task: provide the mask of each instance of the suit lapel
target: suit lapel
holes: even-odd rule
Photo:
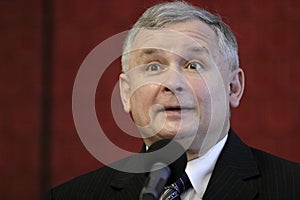
[[[140,192],[144,184],[146,175],[142,173],[132,173],[124,171],[115,171],[110,183],[111,190],[113,191],[109,197],[109,199],[113,200],[116,199],[139,199]],[[124,163],[125,169],[128,169],[132,164],[132,162],[130,162],[130,158],[125,160]]]
[[[138,193],[139,195],[139,192],[144,184],[146,176],[144,173],[135,173],[125,172],[129,169],[134,169],[135,165],[136,165],[135,160],[132,155],[132,157],[128,157],[117,162],[112,164],[111,165],[112,168],[118,168],[118,169],[122,168],[124,170],[116,171],[111,180],[110,185],[113,189],[120,191],[125,190],[130,193]],[[146,150],[145,145],[144,145],[140,153],[144,153]]]
[[[207,188],[204,195],[203,199],[246,199],[253,199],[258,195],[258,190],[254,186],[253,182],[259,175],[259,171],[257,165],[253,156],[250,148],[242,142],[234,132],[230,129],[227,141],[222,151],[214,169],[210,180]]]

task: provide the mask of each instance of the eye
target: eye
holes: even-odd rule
[[[147,65],[147,69],[146,67],[147,71],[155,72],[161,70],[161,66],[160,65],[156,63],[152,63],[152,64]]]
[[[188,69],[195,70],[199,70],[203,68],[203,65],[200,63],[196,61],[192,61],[194,62],[189,62],[186,67]]]

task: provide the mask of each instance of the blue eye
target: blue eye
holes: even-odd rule
[[[147,67],[147,71],[159,71],[161,68],[162,67],[158,64],[149,64]]]
[[[188,62],[187,68],[193,70],[201,70],[199,69],[203,68],[202,64],[201,64],[198,62],[190,62],[189,64]]]

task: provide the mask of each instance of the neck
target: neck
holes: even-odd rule
[[[199,157],[199,153],[196,153],[192,151],[188,150],[185,152],[187,153],[187,157],[188,161],[190,161]]]

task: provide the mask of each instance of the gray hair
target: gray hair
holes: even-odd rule
[[[215,15],[207,11],[193,6],[185,2],[179,1],[173,2],[168,2],[156,5],[147,9],[134,25],[128,34],[124,42],[123,48],[122,59],[122,71],[125,72],[129,69],[129,53],[135,38],[137,34],[141,28],[152,29],[162,28],[170,24],[182,22],[193,19],[198,19],[206,23],[214,31],[217,36],[218,40],[218,44],[220,51],[231,68],[231,69],[235,69],[239,67],[238,49],[238,45],[236,39],[229,26],[225,24],[222,20],[220,16]]]

